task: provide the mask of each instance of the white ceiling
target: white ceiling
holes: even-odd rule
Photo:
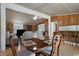
[[[51,16],[56,15],[64,14],[75,13],[79,13],[79,3],[66,3],[68,4],[64,3],[20,3],[18,4],[24,7],[32,9],[46,14],[49,15],[53,15]],[[33,15],[24,14],[19,12],[14,11],[9,9],[7,9],[6,13],[7,17],[5,18],[7,18],[7,22],[11,22],[15,20],[18,20],[24,22],[26,24],[35,24],[40,22],[44,20],[40,20],[40,18],[38,22],[38,20],[34,21],[33,19]]]
[[[16,21],[20,21],[26,24],[38,24],[40,22],[44,20],[40,20],[41,19],[33,20],[33,17],[34,17],[33,15],[25,14],[19,12],[13,11],[14,10],[6,9],[6,18],[7,18],[7,22],[12,22],[16,20]],[[39,20],[39,21],[38,21]]]
[[[53,15],[67,14],[72,13],[79,13],[79,3],[20,3],[18,4],[24,7],[32,9],[46,14],[54,16]]]

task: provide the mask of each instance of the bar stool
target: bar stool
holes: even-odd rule
[[[74,33],[72,30],[71,35],[71,43],[72,41],[71,45],[73,46],[74,38],[75,40]]]
[[[70,39],[70,31],[67,32],[69,44],[71,44]]]
[[[72,39],[73,39],[72,35],[72,31],[70,31],[69,34],[70,43],[72,46]]]
[[[75,43],[76,43],[76,32],[73,32],[73,38],[72,42]]]
[[[79,45],[79,30],[77,33],[78,37],[77,41]]]
[[[64,40],[67,41],[67,36],[67,32],[64,32]],[[67,43],[68,43],[69,42],[67,42]]]
[[[75,39],[76,45],[77,47],[78,39],[78,32],[76,30]]]

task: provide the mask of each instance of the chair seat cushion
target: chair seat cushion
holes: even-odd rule
[[[42,53],[46,55],[50,55],[52,48],[53,47],[47,47],[43,49],[42,52]]]

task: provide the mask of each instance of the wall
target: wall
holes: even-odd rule
[[[43,19],[43,21],[42,21],[38,24],[48,24],[48,19]],[[41,19],[41,20],[42,20],[42,19]]]
[[[6,19],[6,15],[5,12],[6,14],[5,8],[5,4],[1,4],[1,51],[5,51],[6,47],[5,46],[6,42],[5,38],[6,38],[5,32],[6,34],[6,21],[5,23]]]
[[[18,24],[21,24],[19,26],[21,26],[23,24],[24,25],[24,23],[23,22],[21,23],[21,21],[17,20],[16,21],[11,21],[10,19],[9,20],[7,19],[7,22],[6,22],[6,31],[10,31],[10,32],[13,32],[16,29],[16,26],[18,26]],[[24,26],[23,29],[24,29]],[[14,19],[13,19],[14,20]],[[10,21],[9,21],[10,20]],[[18,27],[17,27],[18,28]],[[14,29],[15,28],[15,29]]]
[[[79,38],[78,40],[79,36],[79,14],[74,14],[70,15],[66,15],[56,16],[52,16],[51,19],[52,22],[58,22],[59,28],[59,32],[60,30],[65,40],[73,42],[79,43]]]
[[[1,50],[1,12],[0,12],[0,50]],[[1,10],[0,10],[1,11]]]
[[[37,27],[39,24],[45,24],[45,30],[48,30],[48,19],[45,19],[38,24],[37,23]]]
[[[51,21],[54,22],[55,21],[59,23],[59,26],[64,26],[75,25],[79,25],[79,14],[74,14],[70,15],[65,15],[57,16],[53,16],[51,17]]]
[[[64,31],[79,31],[79,14],[71,14],[73,15],[68,15],[56,16],[52,16],[51,19],[52,22],[58,22],[59,28],[59,30]],[[72,28],[72,29],[71,30],[71,28]],[[76,28],[77,28],[77,29],[76,30]]]

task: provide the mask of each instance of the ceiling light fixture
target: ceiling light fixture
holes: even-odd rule
[[[35,16],[34,15],[33,20],[36,20],[37,18],[37,16]]]

